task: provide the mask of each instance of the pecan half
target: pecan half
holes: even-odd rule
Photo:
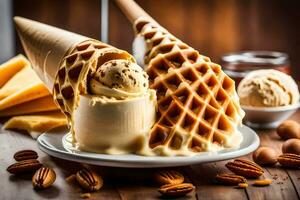
[[[183,183],[184,179],[184,176],[180,173],[178,171],[172,170],[164,170],[160,171],[157,171],[154,175],[154,179],[157,183],[161,185],[170,184],[178,184]]]
[[[248,181],[242,176],[241,176],[233,174],[221,173],[223,174],[219,174],[214,178],[218,181],[216,182],[227,185],[238,185],[240,183],[245,183]]]
[[[56,178],[56,174],[55,171],[50,168],[46,167],[43,167],[37,170],[32,178],[32,184],[35,190],[36,189],[44,189],[50,187],[54,182]]]
[[[183,196],[189,193],[195,189],[195,187],[190,183],[183,183],[179,184],[167,184],[160,187],[158,191],[165,196],[174,197],[178,197]]]
[[[263,174],[264,172],[264,171],[260,166],[253,162],[249,160],[241,159],[236,159],[232,162],[229,162],[225,165],[229,170],[238,175],[245,176],[243,177],[250,178],[257,178]]]
[[[17,162],[18,161],[33,159],[37,159],[38,157],[38,156],[37,152],[36,152],[32,150],[22,150],[17,152],[14,154],[14,158]]]
[[[33,172],[41,167],[42,165],[39,161],[34,159],[29,159],[31,160],[25,160],[15,163],[11,165],[7,168],[7,171],[13,174],[18,174],[28,172]]]
[[[288,153],[284,153],[286,154],[283,154],[278,157],[278,161],[282,166],[292,168],[299,168],[300,166],[300,155]]]
[[[78,183],[79,183],[81,187],[89,191],[96,191],[100,189],[103,185],[103,179],[95,172],[89,169],[84,168],[76,173],[76,179]]]

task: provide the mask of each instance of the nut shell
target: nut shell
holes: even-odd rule
[[[277,163],[277,156],[275,152],[272,148],[268,147],[260,147],[253,153],[252,157],[254,162],[260,165],[273,165]]]
[[[280,124],[276,130],[278,135],[283,139],[287,139],[296,138],[300,139],[300,124],[298,122],[291,120],[286,120]]]
[[[54,170],[50,168],[46,167],[43,167],[37,170],[32,178],[32,184],[34,188],[34,189],[41,190],[39,189],[44,189],[49,187],[55,182],[56,178],[56,174]]]
[[[282,146],[282,152],[285,153],[291,153],[300,155],[300,139],[290,139],[286,141],[285,141]]]

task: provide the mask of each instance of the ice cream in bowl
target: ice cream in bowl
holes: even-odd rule
[[[269,69],[267,70],[264,69],[260,70],[256,70],[249,73],[240,83],[237,90],[243,110],[247,113],[244,119],[248,125],[257,128],[274,128],[281,122],[289,117],[298,109],[299,105],[299,94],[298,87],[294,79],[290,76],[286,74],[276,70]]]

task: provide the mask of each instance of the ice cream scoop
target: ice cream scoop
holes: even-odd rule
[[[149,85],[148,80],[148,76],[144,70],[140,66],[135,63],[126,60],[118,59],[116,60],[108,61],[98,68],[96,72],[92,76],[90,83],[90,90],[92,94],[99,95],[103,95],[109,97],[114,97],[120,99],[124,99],[124,98],[140,96],[141,94],[145,94],[148,90]]]
[[[91,74],[89,83],[90,95],[85,96],[81,96],[74,114],[74,127],[77,132],[76,139],[79,149],[92,152],[112,154],[137,153],[141,149],[147,149],[148,144],[146,138],[155,121],[156,107],[156,94],[154,90],[149,89],[148,76],[144,70],[136,64],[130,61],[122,59],[117,59],[108,61],[99,66],[95,72]]]
[[[238,94],[240,98],[240,103],[245,106],[264,107],[275,107],[291,105],[295,104],[299,102],[299,93],[298,88],[296,83],[292,77],[279,71],[270,69],[272,70],[258,70],[250,72],[240,83],[238,87]]]

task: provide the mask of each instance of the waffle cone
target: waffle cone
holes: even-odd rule
[[[42,80],[52,92],[55,101],[67,118],[73,134],[73,140],[75,136],[73,116],[73,113],[77,106],[81,95],[89,95],[88,81],[93,73],[103,64],[108,61],[118,59],[126,60],[129,62],[135,62],[135,59],[125,51],[120,50],[114,47],[96,40],[44,24],[19,17],[14,17],[17,30],[26,53],[34,68]]]
[[[52,89],[56,73],[64,56],[65,56],[69,49],[70,49],[75,45],[81,42],[88,40],[89,38],[51,26],[27,19],[20,17],[14,17],[15,25],[25,51],[34,69],[42,80],[51,91]]]
[[[158,25],[153,23],[146,18],[139,18],[135,24],[135,32],[140,36],[144,38],[148,48],[144,57],[144,61],[150,81],[150,88],[157,90],[158,106],[158,117],[156,122],[150,133],[149,140],[149,146],[159,154],[168,155],[188,155],[195,153],[206,151],[214,151],[226,148],[231,148],[238,147],[241,141],[241,135],[238,130],[238,127],[241,123],[244,113],[241,109],[235,88],[234,81],[224,73],[219,65],[214,63],[207,57],[202,55],[197,51],[174,36]]]
[[[174,36],[156,22],[141,8],[132,0],[116,0],[116,2],[124,13],[133,23],[133,27],[136,34],[136,39],[140,40],[145,44],[138,46],[134,44],[134,49],[138,52],[143,53],[143,62],[149,76],[150,88],[156,90],[158,106],[157,120],[149,134],[148,141],[149,146],[156,154],[167,155],[190,155],[194,153],[219,150],[226,148],[238,147],[241,141],[241,135],[238,130],[238,127],[241,123],[244,113],[241,109],[235,87],[234,81],[223,72],[220,65],[214,63],[207,57],[202,55],[196,50]]]

